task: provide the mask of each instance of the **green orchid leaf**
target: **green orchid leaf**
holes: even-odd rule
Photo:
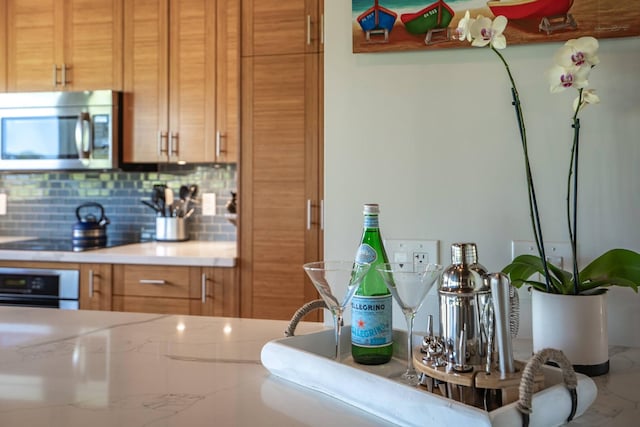
[[[594,260],[580,272],[581,288],[588,284],[596,282],[602,284],[599,286],[616,286],[631,287],[636,293],[640,284],[640,254],[630,250],[622,249],[612,249]]]

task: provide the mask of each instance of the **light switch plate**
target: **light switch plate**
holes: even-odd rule
[[[202,216],[212,216],[216,215],[216,193],[202,193]]]
[[[387,254],[389,258],[389,262],[412,262],[417,265],[431,263],[438,263],[438,252],[439,240],[398,239],[387,239],[384,243]]]
[[[0,193],[0,215],[6,215],[7,213],[7,194],[5,193]]]
[[[545,253],[547,261],[558,267],[565,269],[569,269],[573,262],[573,258],[570,242],[545,242]],[[526,254],[531,255],[538,256],[538,251],[535,242],[531,241],[522,241],[514,240],[512,243],[512,259],[517,256]]]

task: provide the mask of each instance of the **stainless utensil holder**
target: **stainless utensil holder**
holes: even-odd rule
[[[185,218],[181,217],[156,217],[156,241],[185,241],[189,239],[188,229]]]

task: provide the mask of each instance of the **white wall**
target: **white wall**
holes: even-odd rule
[[[362,230],[361,204],[374,201],[381,204],[381,225],[384,238],[420,238],[440,240],[440,263],[449,264],[451,242],[468,241],[477,243],[481,263],[490,271],[498,271],[510,261],[510,240],[531,240],[522,156],[507,76],[497,57],[487,47],[398,53],[352,54],[351,2],[331,0],[325,2],[326,35],[325,54],[325,258],[352,258]],[[591,72],[590,84],[601,97],[601,105],[589,106],[582,114],[580,165],[579,220],[580,263],[584,264],[611,247],[622,247],[640,251],[640,79],[640,38],[601,39],[600,65]],[[550,95],[544,74],[559,43],[510,46],[504,52],[515,76],[522,100],[546,241],[568,241],[565,220],[565,189],[571,139],[571,107],[576,91]],[[609,296],[610,344],[640,346],[640,296],[627,289],[614,289]],[[528,295],[523,290],[521,336],[530,336]],[[437,315],[436,292],[431,291],[425,310]],[[394,327],[402,327],[401,317],[394,317]],[[424,326],[417,319],[416,330]]]

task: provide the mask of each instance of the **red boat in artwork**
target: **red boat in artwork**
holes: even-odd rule
[[[573,0],[497,0],[493,1],[488,1],[487,5],[495,16],[504,15],[508,20],[529,19],[538,19],[560,15],[566,15],[573,4]]]

